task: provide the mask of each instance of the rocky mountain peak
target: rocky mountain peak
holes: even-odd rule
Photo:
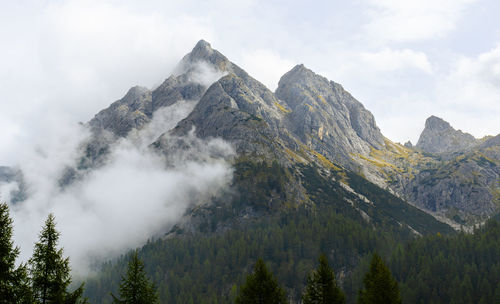
[[[199,40],[195,46],[192,51],[192,53],[196,54],[197,53],[205,52],[209,53],[213,52],[213,50],[209,42],[206,41],[202,39],[200,40]]]
[[[434,116],[430,116],[425,123],[425,127],[419,138],[416,147],[417,147],[426,152],[435,153],[444,153],[463,152],[467,150],[477,143],[477,140],[471,135],[460,130],[456,130],[447,122],[441,118]]]
[[[221,71],[226,71],[231,70],[232,65],[228,59],[222,54],[216,50],[212,49],[210,44],[204,40],[200,40],[195,46],[190,53],[189,53],[182,59],[179,67],[182,72],[188,72],[192,65],[200,62],[204,62],[213,65],[217,69]]]
[[[311,70],[307,68],[302,64],[299,64],[286,73],[280,78],[276,94],[278,98],[286,100],[289,104],[290,107],[294,108],[299,105],[301,100],[296,99],[291,96],[285,96],[289,93],[293,94],[295,90],[292,88],[302,88],[299,90],[317,90],[330,89],[330,87],[328,79],[316,74]]]
[[[426,120],[425,124],[425,128],[431,130],[442,131],[450,129],[453,129],[450,124],[441,118],[432,115],[428,118]]]

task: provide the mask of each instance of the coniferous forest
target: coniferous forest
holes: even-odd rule
[[[329,295],[335,303],[496,303],[500,298],[500,224],[494,218],[473,233],[429,233],[423,236],[409,235],[408,230],[375,213],[370,215],[379,222],[371,226],[357,213],[339,203],[340,199],[318,184],[322,181],[305,169],[317,203],[314,207],[301,206],[259,216],[241,223],[233,223],[232,228],[221,231],[210,231],[216,224],[207,224],[203,233],[186,233],[149,241],[146,246],[102,265],[97,275],[82,282],[72,282],[70,274],[70,261],[63,257],[63,249],[58,247],[59,232],[55,228],[55,217],[49,215],[35,245],[33,256],[27,263],[16,266],[14,262],[19,252],[12,239],[12,222],[6,203],[1,206],[1,256],[2,268],[0,290],[5,303],[153,303],[255,303],[244,298],[269,292],[279,299],[278,303],[323,303],[313,299]],[[274,170],[273,179],[281,180],[280,169],[260,165],[251,170]],[[211,220],[223,222],[229,215],[217,212]],[[147,299],[142,302],[129,302],[137,297]],[[395,200],[386,194],[385,201]],[[397,212],[388,208],[385,213]],[[351,184],[357,180],[352,176]],[[365,188],[373,186],[364,183]]]

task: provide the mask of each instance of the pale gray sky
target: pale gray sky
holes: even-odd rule
[[[2,94],[0,101],[0,164],[9,165],[22,160],[19,151],[71,124],[88,120],[96,113],[124,95],[129,87],[137,84],[153,87],[167,77],[181,57],[190,50],[199,39],[204,39],[259,80],[274,90],[281,75],[300,62],[314,71],[340,83],[373,113],[382,132],[392,140],[402,142],[410,139],[415,143],[427,117],[431,115],[440,116],[457,128],[479,137],[500,133],[500,2],[495,0],[417,0],[289,1],[231,0],[181,1],[147,0],[138,1],[96,0],[26,0],[12,1],[0,0],[0,90]]]

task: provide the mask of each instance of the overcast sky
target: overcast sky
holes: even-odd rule
[[[152,88],[167,77],[181,57],[190,50],[199,39],[204,39],[271,89],[275,89],[280,76],[300,62],[318,73],[340,83],[371,111],[383,133],[393,141],[403,142],[411,139],[415,144],[428,116],[437,115],[448,121],[455,127],[479,137],[499,134],[500,128],[500,2],[496,0],[420,0],[287,1],[255,0],[174,1],[156,0],[130,1],[0,0],[0,92],[0,164],[9,165],[19,161],[19,150],[70,124],[87,121],[96,113],[124,95],[128,88],[137,84]]]

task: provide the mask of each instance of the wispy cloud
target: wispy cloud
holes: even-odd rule
[[[427,73],[432,73],[432,67],[425,53],[411,50],[410,49],[396,50],[386,48],[377,52],[364,52],[360,54],[362,64],[366,64],[381,73],[403,69],[417,69]]]
[[[408,0],[404,1],[394,0],[368,0],[373,9],[368,12],[370,20],[365,26],[365,30],[375,39],[399,42],[405,42],[416,41],[440,38],[449,32],[455,29],[457,21],[461,17],[468,5],[477,0],[446,0],[442,1],[424,0]]]
[[[58,223],[58,229],[62,232],[61,243],[70,257],[74,269],[81,274],[87,273],[92,265],[121,253],[125,250],[142,245],[150,237],[164,233],[181,218],[188,208],[197,204],[207,203],[232,181],[232,166],[226,161],[235,153],[231,145],[220,139],[201,140],[191,133],[181,138],[172,138],[172,140],[185,142],[182,148],[172,147],[165,154],[152,150],[151,144],[191,112],[197,101],[181,100],[155,112],[152,121],[140,130],[134,130],[128,136],[111,145],[111,152],[103,166],[90,171],[70,185],[61,188],[60,179],[67,168],[76,165],[90,134],[86,127],[75,123],[66,125],[58,121],[57,128],[39,138],[34,147],[27,142],[18,167],[23,171],[29,198],[12,206],[15,242],[21,246],[22,259],[26,259],[31,255],[32,245],[48,213],[53,211]],[[0,184],[0,193],[9,193],[17,187],[16,183]],[[161,139],[168,140],[171,136],[164,134]],[[204,79],[209,76],[198,75]]]

